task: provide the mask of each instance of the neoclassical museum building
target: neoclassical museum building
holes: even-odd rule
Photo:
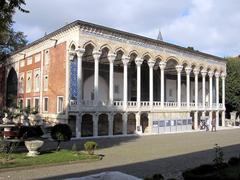
[[[216,126],[225,126],[225,89],[226,61],[222,58],[165,42],[160,40],[156,40],[130,33],[78,20],[67,25],[43,37],[12,54],[5,65],[1,65],[0,70],[4,75],[1,80],[1,106],[9,106],[16,101],[19,107],[34,107],[47,124],[52,125],[58,123],[69,123],[76,137],[125,135],[130,134],[159,134],[169,132],[186,131],[199,129],[201,121],[205,119],[216,120]]]

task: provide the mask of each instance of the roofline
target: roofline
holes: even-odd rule
[[[17,54],[17,53],[22,51],[43,41],[46,40],[51,37],[72,27],[79,25],[89,26],[92,27],[108,31],[120,34],[131,37],[139,39],[146,41],[150,41],[150,42],[165,46],[177,49],[189,53],[193,55],[199,55],[205,57],[213,58],[217,60],[224,61],[226,61],[226,59],[224,58],[209,54],[199,51],[191,50],[185,47],[162,41],[161,41],[143,36],[116,29],[104,26],[80,20],[77,20],[60,28],[37,40],[14,52],[9,56],[11,56]]]

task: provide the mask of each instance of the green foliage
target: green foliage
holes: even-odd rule
[[[89,155],[93,155],[95,150],[97,147],[97,143],[94,141],[87,141],[84,145],[85,150],[87,151]]]
[[[227,68],[226,85],[226,102],[227,112],[236,111],[240,112],[240,58],[238,57],[234,58],[228,58],[227,64]],[[221,91],[220,92],[221,94]]]
[[[221,147],[217,144],[216,143],[214,148],[215,150],[215,158],[213,160],[215,167],[220,168],[222,168],[224,164],[224,157],[223,159],[224,155],[224,154]]]
[[[63,141],[68,141],[70,140],[72,136],[72,132],[70,127],[66,124],[57,124],[52,128],[51,133],[51,135],[52,139],[53,139],[58,142],[57,149],[59,152],[60,148],[60,143]]]
[[[16,10],[17,9],[23,12],[28,13],[28,11],[22,8],[21,5],[25,5],[25,0],[1,0],[0,3],[0,20],[1,18],[0,25],[0,62],[5,60],[11,52],[12,52],[26,45],[27,41],[26,40],[26,36],[22,33],[24,32],[15,32],[12,27],[13,23],[14,23],[12,19],[14,14]]]

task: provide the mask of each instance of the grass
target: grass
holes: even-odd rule
[[[28,157],[27,158],[26,153],[15,153],[11,154],[11,157],[9,161],[1,162],[1,157],[0,160],[0,169],[9,168],[20,167],[29,166],[33,166],[40,165],[64,163],[68,163],[76,161],[93,160],[99,160],[99,156],[97,155],[88,155],[87,153],[79,151],[63,150],[59,151],[57,151],[47,152],[43,153],[38,156],[34,157]]]

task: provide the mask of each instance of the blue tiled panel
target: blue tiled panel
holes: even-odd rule
[[[72,100],[76,100],[77,98],[77,65],[78,67],[77,59],[72,60],[74,61],[70,61],[70,96]]]

